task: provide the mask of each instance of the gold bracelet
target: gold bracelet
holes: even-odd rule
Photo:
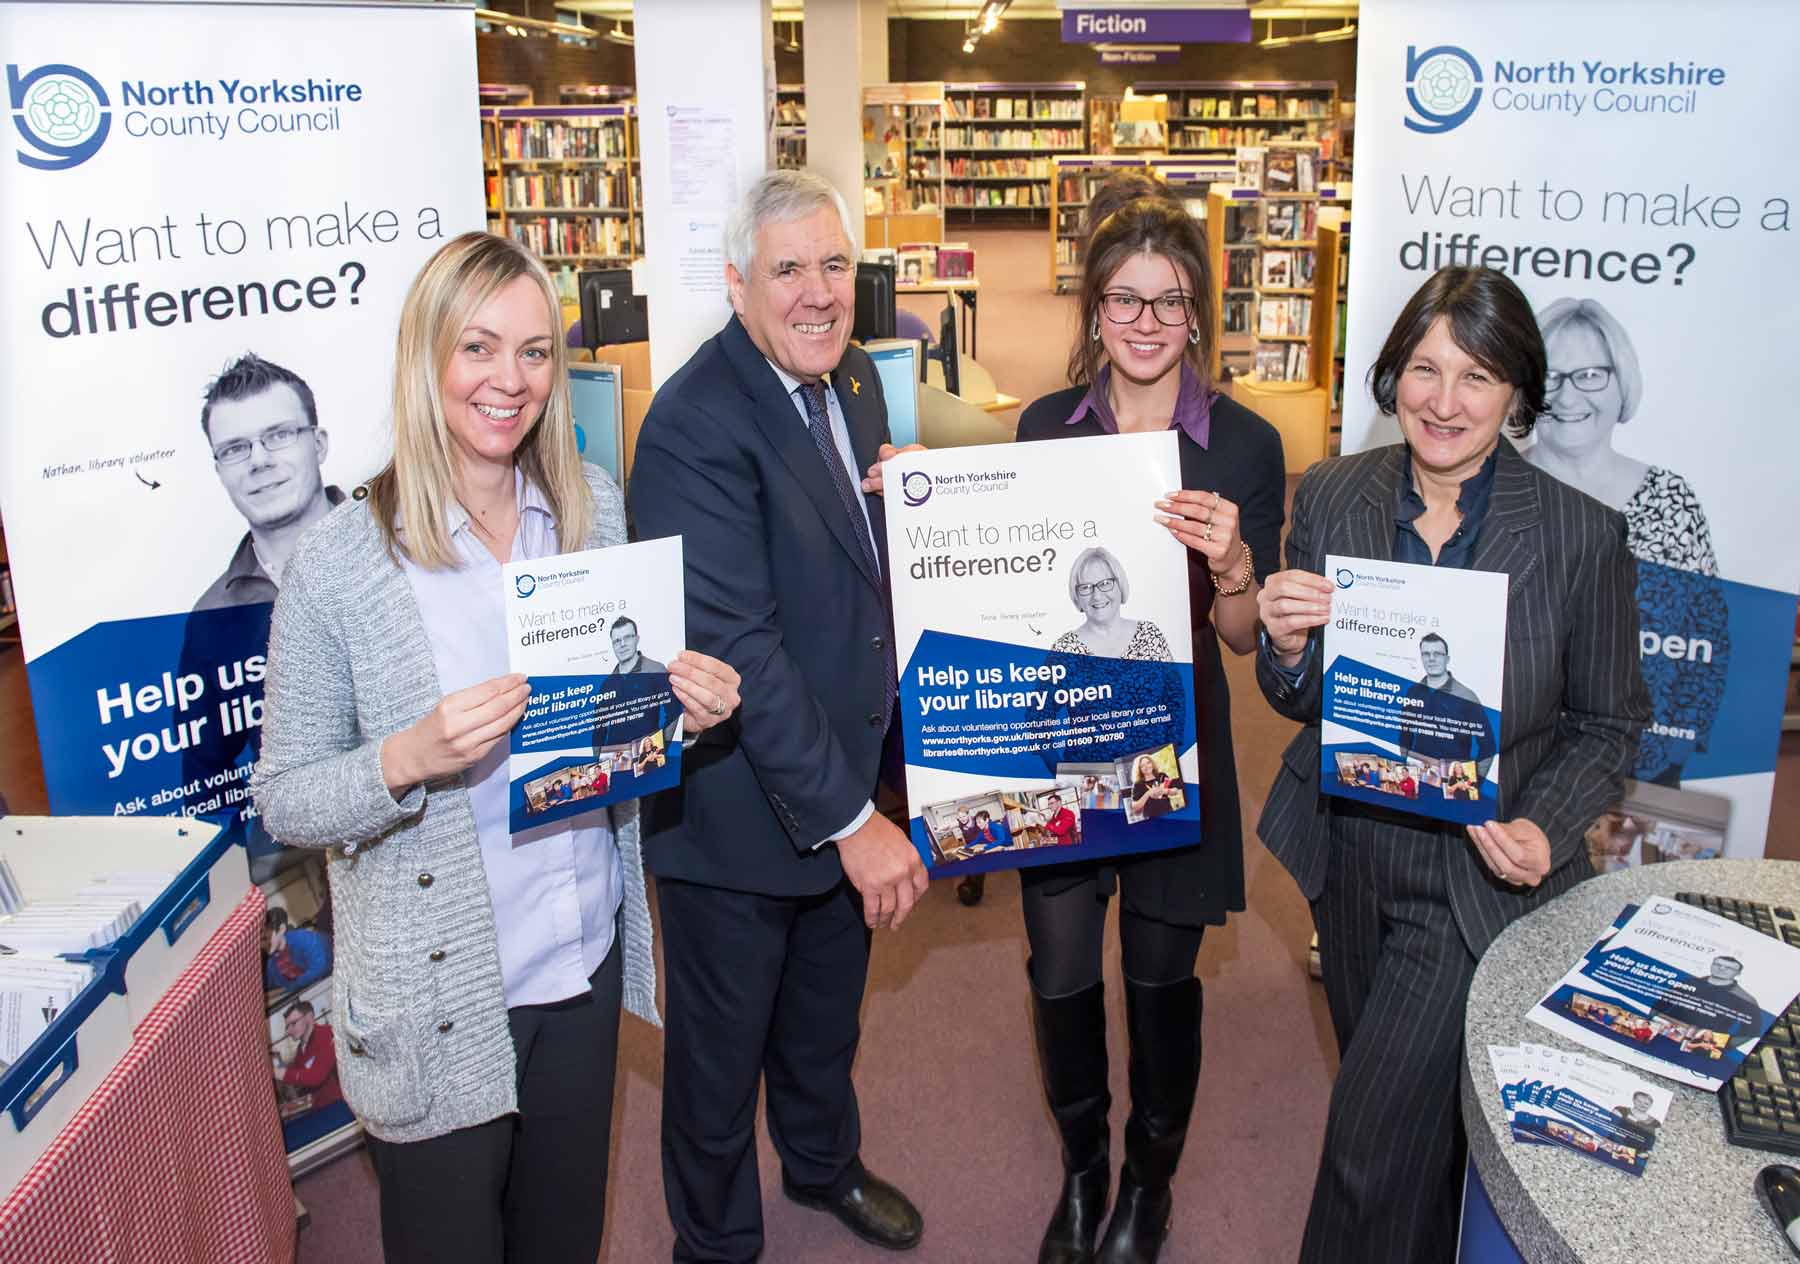
[[[1242,575],[1232,588],[1227,589],[1221,586],[1218,576],[1208,571],[1218,597],[1231,597],[1245,592],[1251,584],[1253,576],[1253,553],[1247,541],[1240,539],[1243,563]]]

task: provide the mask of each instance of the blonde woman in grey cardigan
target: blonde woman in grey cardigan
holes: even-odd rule
[[[445,245],[416,277],[403,306],[394,373],[395,454],[384,470],[306,535],[287,567],[272,621],[262,755],[252,786],[269,831],[287,845],[327,849],[337,932],[333,1035],[343,1093],[366,1127],[380,1185],[382,1236],[387,1260],[594,1261],[600,1246],[620,1007],[656,1023],[652,950],[634,804],[616,805],[516,836],[508,832],[506,736],[526,707],[525,677],[508,674],[500,565],[626,540],[621,490],[577,455],[557,297],[542,264],[513,241],[470,233]],[[722,722],[738,707],[738,673],[711,657],[684,651],[668,665],[690,732]]]

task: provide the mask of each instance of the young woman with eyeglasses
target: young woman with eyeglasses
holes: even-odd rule
[[[1255,648],[1259,580],[1274,567],[1283,518],[1285,475],[1280,435],[1266,421],[1212,389],[1213,295],[1202,228],[1167,190],[1129,177],[1096,190],[1080,296],[1078,333],[1068,366],[1072,387],[1038,400],[1024,412],[1017,432],[1022,441],[1170,430],[1177,434],[1183,485],[1146,506],[1188,550],[1202,823],[1190,847],[1109,861],[1040,866],[1020,871],[1036,1034],[1048,1102],[1061,1136],[1066,1179],[1040,1247],[1040,1264],[1155,1261],[1171,1221],[1171,1183],[1186,1137],[1200,1068],[1202,993],[1194,968],[1204,929],[1245,906],[1241,827],[1221,641],[1241,655]],[[1100,962],[1107,903],[1116,887],[1121,896],[1120,927],[1132,1093],[1117,1203],[1096,1246],[1111,1184],[1106,1022]]]

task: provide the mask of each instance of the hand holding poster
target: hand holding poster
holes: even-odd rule
[[[1327,793],[1455,822],[1478,823],[1495,819],[1498,811],[1500,702],[1504,671],[1507,583],[1505,574],[1327,556],[1324,568],[1335,584],[1331,621],[1324,630],[1325,678],[1320,783]]]
[[[1191,632],[1185,551],[1153,517],[1153,502],[1181,483],[1175,437],[1165,433],[907,453],[887,464],[886,516],[912,840],[934,876],[1172,848],[1199,839]]]
[[[511,666],[529,677],[531,695],[524,715],[510,736],[510,824],[514,834],[612,803],[638,798],[680,783],[682,707],[671,690],[667,661],[683,649],[684,609],[681,540],[675,537],[512,564],[502,568]]]

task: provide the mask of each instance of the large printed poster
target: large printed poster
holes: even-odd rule
[[[484,226],[472,22],[466,6],[81,3],[0,6],[0,43],[11,122],[0,159],[0,399],[0,492],[47,788],[57,814],[187,813],[220,821],[248,839],[253,877],[273,892],[304,855],[277,850],[255,823],[247,781],[258,747],[270,606],[298,537],[386,460],[393,341],[403,292],[426,257],[452,235]],[[311,987],[317,948],[329,942],[329,902],[318,883],[314,894],[270,921],[270,990],[328,1027]],[[307,1110],[334,1103],[309,1090]]]
[[[1741,0],[1709,8],[1705,23],[1674,3],[1601,6],[1526,0],[1503,6],[1454,6],[1415,0],[1365,0],[1359,20],[1356,173],[1343,435],[1346,452],[1397,441],[1398,426],[1376,412],[1361,384],[1403,302],[1440,265],[1496,267],[1519,283],[1536,311],[1549,356],[1548,410],[1521,448],[1533,464],[1622,511],[1637,564],[1641,662],[1654,707],[1625,809],[1650,786],[1660,820],[1722,836],[1725,855],[1762,855],[1800,576],[1800,552],[1783,545],[1795,529],[1795,447],[1785,379],[1800,330],[1800,291],[1782,282],[1800,266],[1793,221],[1796,186],[1786,168],[1768,160],[1769,127],[1791,98],[1791,50],[1800,38],[1800,8]]]
[[[885,501],[911,836],[933,877],[1178,847],[1200,839],[1191,634],[1185,550],[1153,517],[1153,502],[1181,483],[1175,436],[1167,432],[905,453],[887,465]]]

